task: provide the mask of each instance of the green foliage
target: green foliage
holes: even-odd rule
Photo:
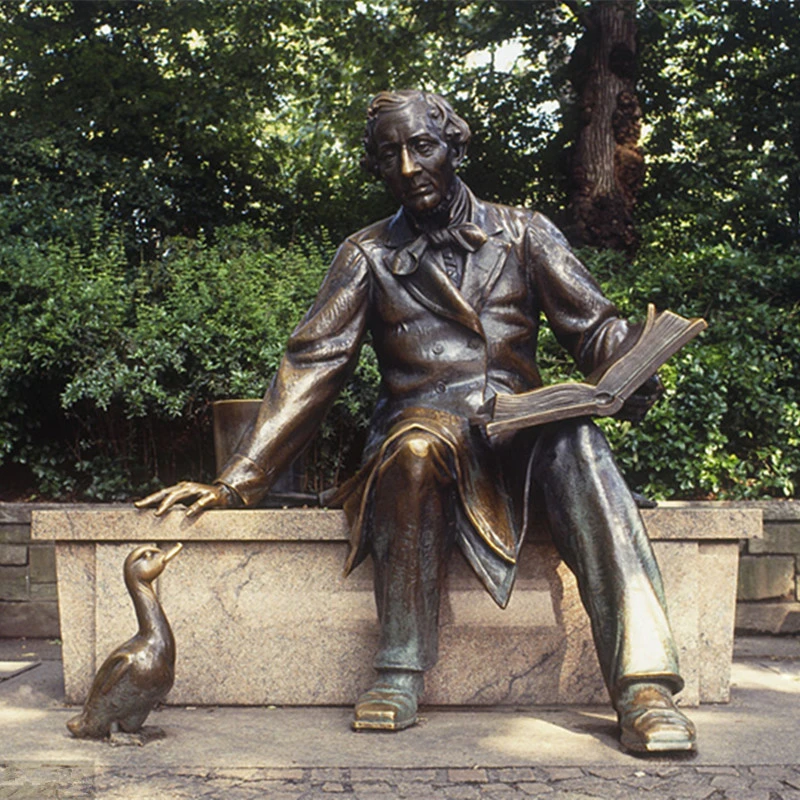
[[[19,239],[0,249],[0,286],[8,300],[0,312],[0,462],[28,466],[41,492],[49,496],[76,494],[105,499],[127,497],[148,487],[152,482],[184,477],[212,477],[208,405],[215,399],[261,395],[278,364],[287,337],[313,299],[332,251],[324,236],[320,244],[302,240],[289,247],[274,245],[266,235],[241,226],[221,231],[217,243],[177,237],[168,241],[160,258],[129,268],[119,236],[98,237],[85,248],[55,241],[44,247]],[[375,366],[366,355],[352,384],[332,412],[309,480],[321,486],[354,457],[349,451],[352,437],[344,433],[364,424],[365,395],[374,394]]]
[[[393,0],[381,4],[347,0],[309,3],[304,0],[211,0],[207,2],[88,0],[57,2],[30,0],[0,3],[0,231],[43,238],[85,235],[99,203],[109,224],[123,232],[127,250],[152,255],[166,236],[197,234],[244,221],[268,227],[283,243],[325,227],[337,240],[392,209],[386,193],[359,169],[364,112],[369,98],[380,89],[413,86],[450,94],[474,127],[475,140],[466,176],[481,196],[556,208],[551,188],[558,173],[558,113],[540,108],[563,88],[570,16],[551,4]],[[509,68],[482,56],[517,38],[521,56]],[[476,52],[480,57],[465,69],[465,59]],[[554,158],[540,158],[544,146]]]
[[[654,248],[642,252],[631,265],[602,253],[587,259],[625,315],[641,318],[649,301],[687,316],[703,316],[709,323],[708,331],[670,360],[661,372],[667,395],[651,410],[640,427],[618,422],[603,423],[629,479],[653,497],[712,498],[755,498],[767,496],[794,496],[800,481],[800,379],[796,370],[800,360],[800,253],[780,254],[738,251],[727,245],[712,245],[672,256]]]
[[[726,241],[741,248],[791,245],[800,236],[800,68],[795,50],[800,33],[800,8],[796,0],[753,2],[742,0],[704,0],[680,4],[661,2],[643,4],[639,27],[643,45],[641,95],[647,127],[648,178],[642,197],[644,218],[662,218],[660,237],[670,237],[675,250],[697,241]]]

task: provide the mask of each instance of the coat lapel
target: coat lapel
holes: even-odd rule
[[[412,274],[400,278],[408,291],[421,303],[435,313],[449,318],[467,327],[482,336],[484,335],[483,328],[477,313],[469,304],[429,253],[423,260],[418,270]]]
[[[418,268],[410,274],[395,274],[396,279],[412,297],[434,313],[456,321],[483,336],[483,329],[478,315],[437,264],[429,250],[423,257]],[[410,228],[401,209],[390,222],[387,241],[388,251],[384,256],[385,267],[391,271],[394,258],[398,249],[412,243],[416,237]]]
[[[479,314],[484,304],[500,274],[510,249],[510,243],[505,239],[503,229],[499,222],[485,205],[473,197],[473,220],[488,236],[487,242],[476,252],[467,254],[464,274],[461,289],[461,293],[469,304]]]
[[[501,271],[511,245],[502,238],[502,229],[486,212],[486,207],[472,196],[474,221],[488,234],[488,241],[475,253],[467,253],[461,289],[456,288],[439,265],[433,251],[426,252],[418,268],[408,275],[395,275],[400,284],[419,302],[434,313],[456,321],[482,336],[485,334],[478,314]],[[386,267],[390,269],[398,248],[408,245],[416,238],[401,209],[390,222],[387,245],[389,250],[384,259]]]

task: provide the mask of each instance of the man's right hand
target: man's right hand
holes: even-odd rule
[[[212,508],[227,508],[233,505],[233,492],[222,484],[210,485],[185,481],[163,489],[133,503],[139,509],[157,506],[155,513],[157,517],[162,515],[177,503],[183,503],[189,506],[186,512],[187,517],[195,516],[205,510]]]

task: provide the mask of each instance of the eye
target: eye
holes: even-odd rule
[[[414,148],[421,156],[428,156],[434,153],[437,147],[436,142],[426,139],[415,141]]]

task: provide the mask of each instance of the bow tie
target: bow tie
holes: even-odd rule
[[[398,251],[391,263],[391,272],[396,275],[409,275],[416,271],[425,252],[428,248],[439,249],[452,245],[456,246],[467,252],[476,252],[487,240],[487,236],[482,229],[472,223],[463,223],[422,234],[410,244]]]

